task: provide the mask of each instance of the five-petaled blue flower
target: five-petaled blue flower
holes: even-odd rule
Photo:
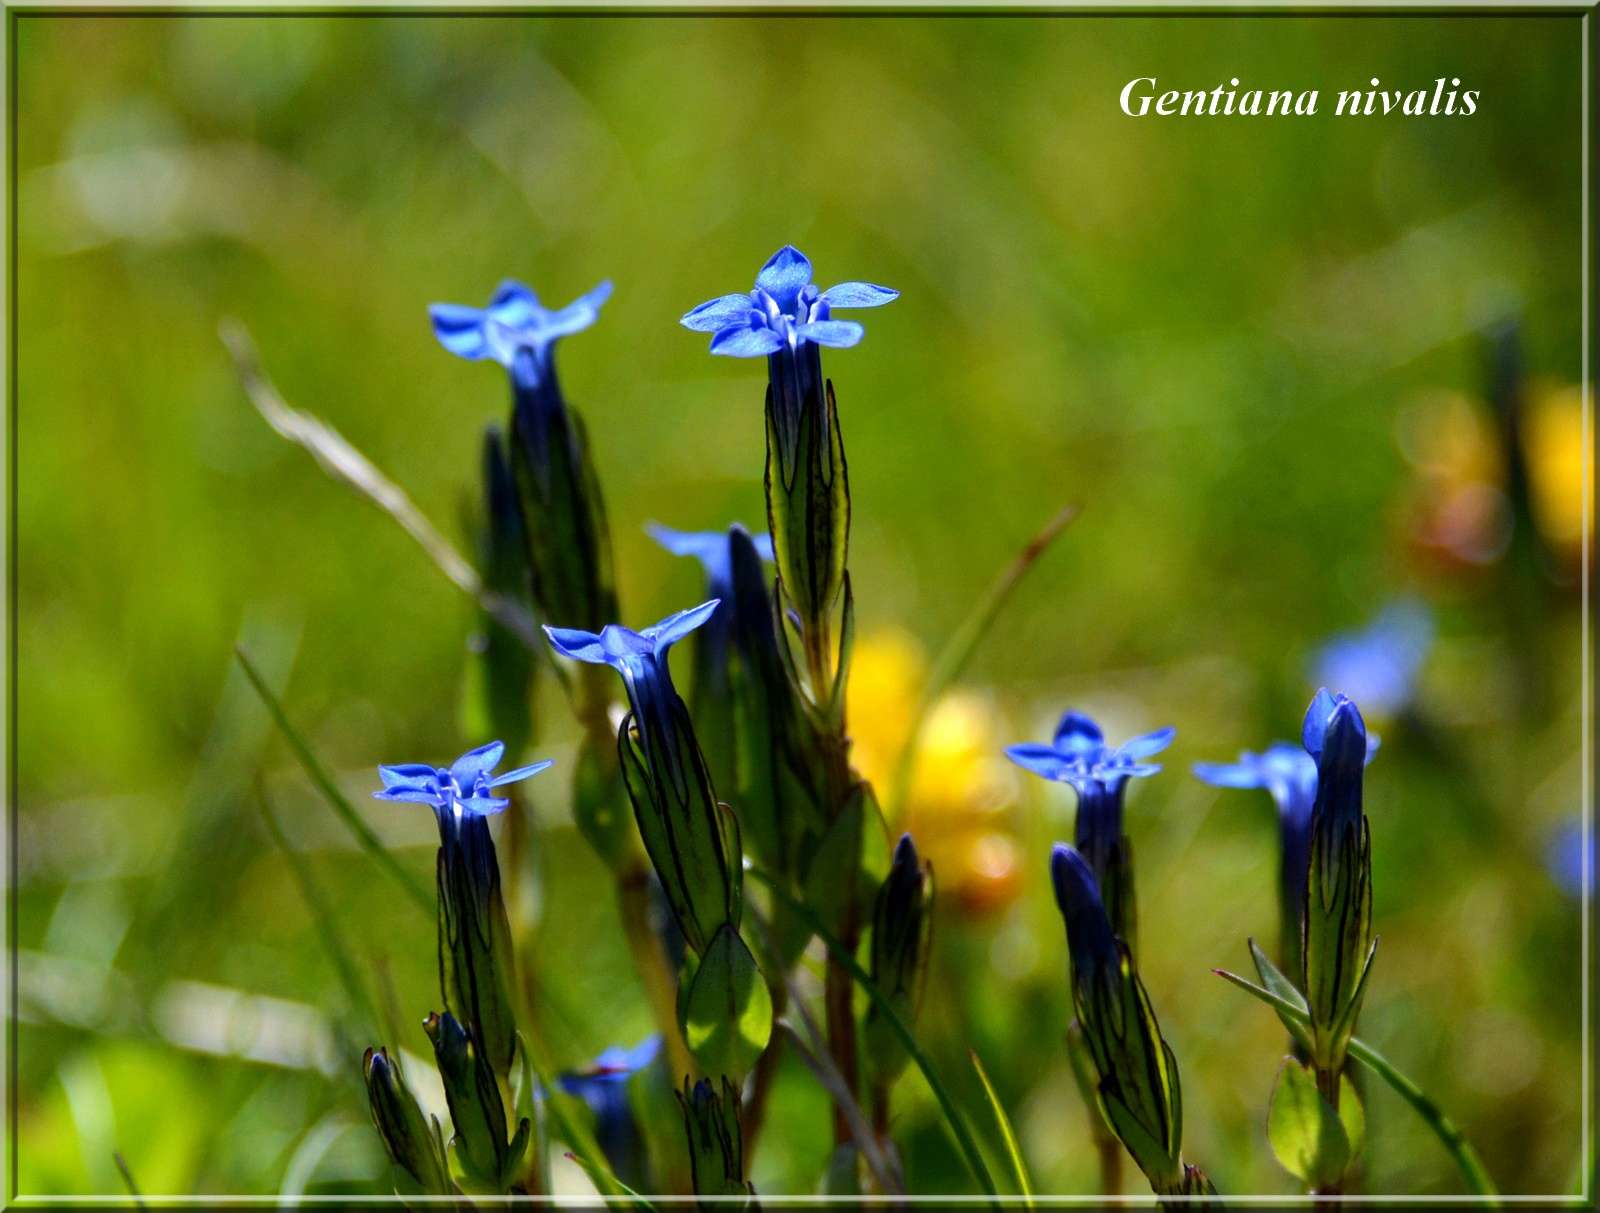
[[[649,746],[652,735],[670,736],[673,705],[677,696],[672,686],[667,657],[670,647],[707,621],[716,610],[721,600],[714,599],[674,614],[638,633],[619,624],[606,625],[599,634],[582,630],[544,626],[552,647],[563,656],[582,662],[609,665],[621,674],[637,723]]]
[[[1431,614],[1423,604],[1412,597],[1392,602],[1363,630],[1335,635],[1317,652],[1312,671],[1316,684],[1339,687],[1378,719],[1390,717],[1408,706],[1413,697],[1416,679],[1433,641],[1434,628]]]
[[[1153,775],[1161,769],[1159,765],[1142,761],[1164,749],[1171,743],[1176,731],[1170,727],[1137,737],[1114,749],[1105,744],[1102,731],[1093,719],[1081,713],[1068,710],[1060,719],[1052,744],[1020,744],[1007,747],[1006,754],[1016,764],[1044,778],[1072,784],[1081,796],[1091,796],[1101,792],[1120,794],[1128,778]]]
[[[448,768],[419,764],[382,765],[378,769],[384,788],[373,793],[374,798],[397,802],[429,804],[440,814],[456,811],[469,814],[486,815],[496,813],[508,806],[510,800],[492,795],[492,789],[525,779],[550,767],[553,760],[545,760],[495,776],[493,770],[503,756],[505,746],[496,740],[463,754]]]
[[[812,283],[812,267],[807,257],[788,244],[773,255],[759,271],[752,292],[725,295],[695,307],[681,318],[680,324],[693,331],[712,333],[711,353],[743,357],[767,356],[784,349],[794,350],[804,343],[843,348],[857,344],[865,333],[860,323],[832,319],[833,308],[882,306],[897,298],[899,291],[866,282],[845,282],[821,291]]]
[[[533,388],[546,376],[550,365],[550,351],[557,339],[591,327],[612,290],[611,282],[604,281],[565,307],[556,310],[544,307],[530,288],[514,280],[502,281],[485,309],[453,304],[430,304],[429,311],[436,337],[447,350],[469,360],[490,359],[506,368],[520,387]]]

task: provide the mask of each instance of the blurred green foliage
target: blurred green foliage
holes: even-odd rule
[[[1380,950],[1362,1031],[1452,1111],[1506,1192],[1570,1192],[1579,1167],[1579,910],[1544,870],[1548,832],[1579,810],[1577,594],[1494,567],[1453,578],[1419,567],[1406,542],[1400,416],[1420,391],[1485,391],[1483,325],[1518,314],[1529,369],[1562,382],[1579,378],[1580,36],[1576,18],[1391,18],[116,16],[18,14],[17,36],[17,688],[20,1191],[119,1193],[118,1149],[144,1193],[372,1191],[383,1163],[362,1108],[359,1051],[371,1041],[426,1054],[414,1009],[435,1004],[431,924],[340,831],[229,666],[236,641],[261,658],[293,718],[359,797],[377,761],[443,760],[483,738],[458,735],[470,607],[396,528],[269,431],[243,398],[215,332],[222,316],[245,323],[285,398],[334,424],[444,525],[474,496],[482,428],[508,405],[501,374],[449,358],[428,335],[428,301],[481,302],[509,274],[559,304],[606,276],[618,286],[597,327],[562,346],[563,384],[588,420],[612,521],[625,620],[647,623],[695,596],[693,577],[642,534],[647,518],[691,529],[762,517],[760,373],[752,364],[712,359],[675,318],[702,298],[743,287],[773,248],[794,241],[828,282],[860,276],[902,289],[857,350],[832,355],[855,496],[854,591],[864,634],[895,622],[935,649],[1026,537],[1070,499],[1085,512],[1023,587],[973,668],[1012,739],[1042,736],[1067,702],[1094,709],[1113,733],[1177,724],[1167,772],[1132,794],[1128,826],[1139,848],[1144,976],[1184,1072],[1186,1149],[1226,1192],[1292,1192],[1268,1153],[1264,1116],[1284,1043],[1275,1020],[1206,970],[1244,964],[1244,936],[1275,930],[1271,809],[1195,783],[1186,766],[1297,732],[1312,647],[1406,589],[1426,593],[1441,620],[1415,723],[1391,729],[1368,781]],[[1068,1014],[1064,940],[1045,887],[1046,848],[1069,831],[1070,797],[1035,787],[1008,817],[1022,857],[1015,898],[979,917],[943,904],[919,1034],[977,1123],[987,1123],[966,1048],[984,1057],[1041,1192],[1089,1192],[1097,1173],[1061,1041]],[[543,1032],[563,1066],[649,1031],[600,866],[569,826],[560,779],[531,789],[538,841],[523,884]],[[1175,87],[1320,87],[1420,87],[1453,75],[1483,94],[1472,119],[1129,120],[1115,94],[1135,74]],[[759,1192],[808,1191],[827,1159],[825,1098],[797,1063],[785,1067],[751,1172]],[[1362,1184],[1367,1192],[1458,1192],[1449,1160],[1403,1106],[1372,1090]],[[367,976],[384,1024],[351,1007],[287,862],[262,829],[248,791],[258,767]],[[965,1182],[925,1087],[906,1081],[896,1123],[913,1191],[958,1191]],[[425,880],[433,824],[362,799],[381,834]],[[535,748],[568,759],[574,733],[550,688]],[[1546,695],[1511,694],[1528,660],[1547,666]]]

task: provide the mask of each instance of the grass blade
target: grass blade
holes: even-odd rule
[[[1072,504],[1064,507],[1035,535],[992,584],[937,655],[922,693],[913,711],[911,723],[899,754],[889,788],[885,806],[887,819],[894,820],[902,807],[909,787],[918,741],[932,708],[960,675],[988,630],[1024,577],[1078,513],[1079,506]]]
[[[1353,1036],[1348,1047],[1349,1054],[1383,1079],[1419,1116],[1434,1132],[1457,1165],[1470,1191],[1481,1196],[1497,1196],[1498,1192],[1480,1157],[1460,1129],[1421,1088],[1400,1072],[1380,1052]],[[1214,969],[1216,974],[1275,1009],[1280,1015],[1300,1024],[1310,1024],[1307,1013],[1286,999],[1242,977],[1222,969]]]
[[[947,1124],[968,1168],[984,1192],[991,1197],[999,1196],[996,1187],[969,1128],[942,1081],[890,1000],[881,993],[867,972],[809,908],[791,896],[779,881],[758,868],[750,867],[746,871],[767,887],[773,896],[824,942],[834,959],[862,988],[890,1025],[911,1058],[919,1068],[940,1106]]]
[[[1007,1151],[1020,1194],[1024,1197],[1026,1207],[1033,1207],[1033,1194],[1021,1148],[1010,1120],[975,1049],[969,1049],[969,1055],[990,1104]]]
[[[425,913],[432,915],[435,911],[432,895],[418,879],[398,863],[344,795],[287,718],[279,702],[243,650],[236,649],[237,659],[309,778],[360,844],[388,874],[398,882]]]
[[[321,941],[355,1011],[364,1016],[369,1030],[378,1031],[380,1023],[375,1005],[362,981],[327,900],[316,880],[305,857],[289,845],[265,790],[258,781],[256,789],[258,807],[269,834],[287,861],[316,924]]]
[[[486,588],[475,568],[439,532],[403,490],[386,476],[341,434],[313,414],[290,407],[264,373],[249,333],[235,321],[224,321],[219,333],[233,360],[237,376],[248,398],[267,423],[281,436],[307,450],[330,476],[348,485],[390,516],[412,537],[451,582],[479,601],[483,609],[536,652],[545,652],[544,640],[532,615],[516,601]]]

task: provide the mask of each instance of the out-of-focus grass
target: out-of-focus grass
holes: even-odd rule
[[[1028,534],[1069,498],[1085,512],[1023,587],[970,670],[993,730],[1037,738],[1069,701],[1104,716],[1112,733],[1177,724],[1168,771],[1132,794],[1148,984],[1183,1068],[1189,1150],[1229,1192],[1289,1190],[1264,1149],[1263,1110],[1283,1041],[1271,1016],[1209,974],[1274,925],[1270,809],[1189,780],[1187,764],[1295,733],[1313,644],[1410,588],[1435,601],[1442,633],[1421,690],[1433,736],[1396,725],[1370,778],[1381,954],[1362,1032],[1418,1078],[1472,1134],[1506,1192],[1568,1190],[1578,1162],[1578,912],[1541,865],[1549,827],[1578,811],[1577,605],[1548,590],[1536,615],[1554,690],[1541,705],[1512,697],[1514,657],[1532,643],[1508,625],[1499,573],[1448,579],[1419,570],[1402,536],[1411,480],[1398,422],[1419,392],[1484,389],[1482,324],[1519,312],[1530,369],[1572,383],[1578,370],[1579,37],[1570,19],[556,18],[23,16],[18,17],[18,932],[23,947],[19,1167],[23,1192],[120,1192],[116,1148],[145,1192],[367,1189],[377,1172],[342,991],[296,886],[245,795],[261,744],[279,815],[417,1052],[433,990],[431,924],[356,852],[257,717],[219,751],[217,713],[249,712],[223,690],[243,619],[299,626],[286,706],[358,797],[373,763],[459,753],[458,694],[471,610],[400,533],[267,430],[241,397],[215,330],[222,315],[244,321],[287,400],[326,417],[447,525],[472,487],[480,426],[506,407],[501,376],[444,355],[426,331],[429,300],[480,302],[509,274],[559,303],[607,276],[618,285],[599,325],[562,347],[563,380],[593,431],[630,623],[657,618],[698,589],[639,529],[647,518],[693,528],[761,517],[760,367],[713,359],[674,320],[696,301],[742,287],[772,248],[799,243],[826,283],[860,276],[901,288],[859,349],[833,355],[857,507],[852,566],[864,632],[895,624],[934,651]],[[1095,1171],[1059,1038],[1067,1016],[1064,943],[1043,881],[1045,849],[1070,828],[1069,794],[1012,784],[997,811],[1014,860],[984,916],[945,912],[920,1035],[968,1108],[984,1107],[965,1049],[981,1053],[1043,1192],[1089,1191]],[[560,780],[534,790],[546,880],[538,941],[547,1040],[567,1065],[648,1031],[599,867],[565,823]],[[1200,88],[1228,78],[1284,87],[1418,86],[1457,75],[1484,98],[1471,120],[1130,121],[1114,95],[1135,74]],[[824,1108],[806,1072],[785,1067],[754,1175],[763,1191],[808,1190],[826,1154]],[[1382,1090],[1371,1093],[1367,1191],[1451,1192],[1449,1160]],[[916,1191],[964,1183],[916,1078],[901,1084],[898,1127]],[[374,808],[372,825],[426,879],[430,822]],[[572,735],[552,697],[540,749],[564,757]],[[219,1012],[204,990],[282,1000]]]

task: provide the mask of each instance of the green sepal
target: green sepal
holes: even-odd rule
[[[502,1179],[511,1167],[504,1102],[493,1070],[475,1047],[467,1030],[449,1012],[429,1015],[423,1026],[434,1045],[435,1056],[455,1132],[450,1146],[466,1178],[479,1190],[503,1192]]]
[[[363,1059],[363,1072],[369,1094],[369,1110],[392,1165],[395,1190],[402,1195],[430,1194],[445,1195],[452,1191],[445,1151],[435,1120],[430,1124],[386,1050],[368,1048]]]
[[[1277,1078],[1269,1105],[1267,1133],[1274,1155],[1285,1169],[1315,1189],[1337,1186],[1355,1155],[1365,1125],[1359,1101],[1347,1078],[1341,1078],[1340,1109],[1336,1111],[1318,1089],[1314,1073],[1292,1058],[1286,1058]],[[1357,1135],[1352,1146],[1352,1129]]]
[[[1359,1011],[1359,994],[1371,956],[1371,876],[1370,831],[1364,816],[1358,831],[1348,828],[1345,837],[1335,837],[1330,829],[1315,830],[1312,840],[1303,942],[1306,978],[1304,991],[1311,1019],[1312,1056],[1320,1069],[1340,1070],[1354,1022],[1352,1009]]]
[[[753,1190],[745,1179],[740,1116],[740,1097],[738,1087],[726,1077],[721,1078],[720,1086],[705,1078],[693,1083],[685,1076],[683,1088],[677,1095],[683,1115],[694,1193],[699,1196],[720,1197],[749,1197]]]
[[[706,1073],[742,1081],[767,1045],[772,1030],[773,1006],[768,986],[750,950],[732,926],[726,924],[716,933],[700,960],[683,1003],[683,1034],[691,1053]]]
[[[619,764],[643,845],[688,945],[701,954],[721,925],[739,925],[742,906],[741,855],[738,824],[730,810],[717,802],[703,756],[696,742],[686,706],[675,696],[671,708],[674,726],[669,735],[654,740],[656,747],[675,747],[675,770],[669,769],[665,754],[650,762],[631,713],[623,720],[618,733]]]

